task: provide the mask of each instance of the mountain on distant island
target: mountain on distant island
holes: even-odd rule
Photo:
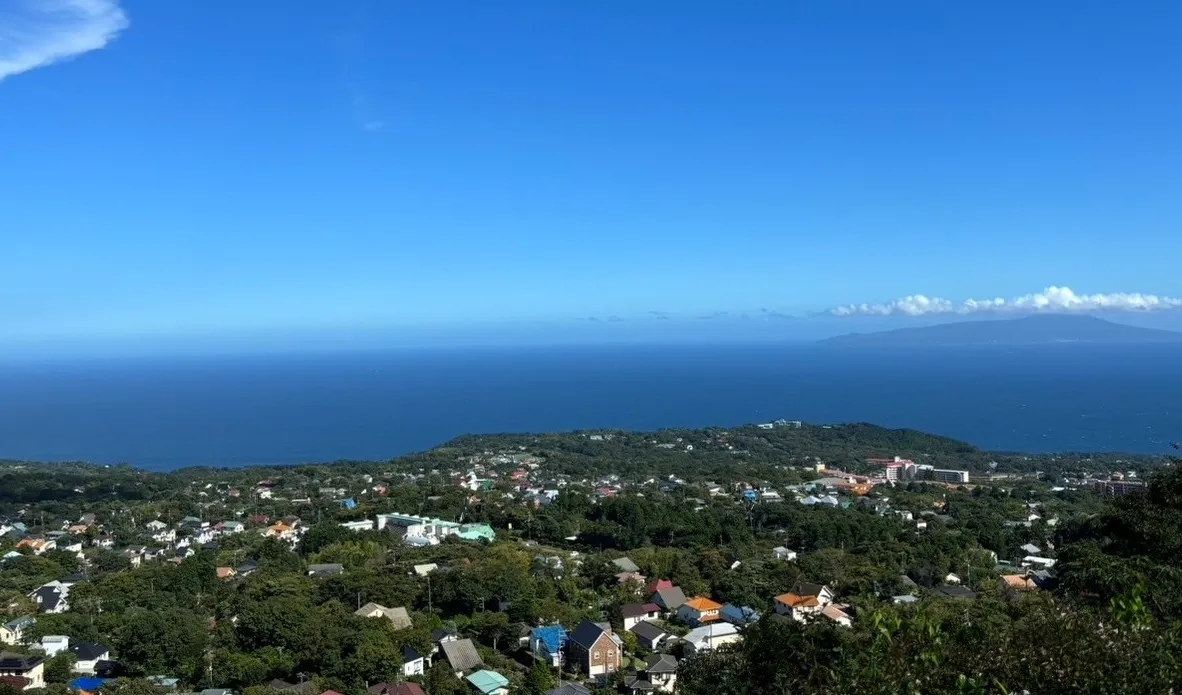
[[[912,327],[878,332],[845,334],[822,340],[822,344],[838,347],[903,347],[1001,345],[1025,345],[1063,343],[1117,344],[1182,342],[1182,332],[1146,328],[1117,323],[1089,315],[1039,314],[1015,319],[965,321],[921,327]]]

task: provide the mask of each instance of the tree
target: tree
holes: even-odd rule
[[[121,661],[132,675],[149,675],[163,673],[187,673],[200,665],[207,641],[207,632],[201,619],[190,611],[175,609],[158,612],[141,609],[130,609],[124,616],[121,624],[115,635],[115,645]]]
[[[75,677],[72,668],[76,660],[75,656],[72,652],[67,650],[57,654],[46,661],[44,667],[44,678],[49,683],[67,683]]]
[[[131,678],[119,678],[113,682],[105,684],[102,691],[104,694],[117,695],[163,695],[164,689],[145,679]]]
[[[526,693],[530,695],[544,695],[556,687],[556,683],[553,672],[550,666],[541,660],[536,660],[526,675],[524,684]]]
[[[485,612],[477,614],[473,619],[472,626],[481,641],[491,644],[494,650],[498,650],[500,640],[510,638],[514,633],[507,614],[499,612]]]
[[[438,660],[426,674],[425,689],[428,695],[459,695],[465,691],[464,684],[456,677],[449,664],[442,660]]]

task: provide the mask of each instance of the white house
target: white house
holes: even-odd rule
[[[402,669],[403,675],[407,677],[416,676],[422,676],[425,672],[425,659],[413,648],[409,646],[404,646],[402,652],[403,664]]]
[[[623,626],[625,630],[630,630],[640,622],[656,620],[660,617],[661,609],[658,605],[650,603],[644,604],[630,604],[622,606],[621,610],[623,619]]]
[[[834,600],[833,593],[827,586],[803,581],[798,581],[788,593],[775,597],[775,610],[778,615],[788,615],[798,620],[804,620],[806,616],[815,615],[819,613]]]
[[[374,521],[363,519],[361,520],[345,522],[340,523],[340,526],[350,531],[357,532],[369,531],[374,529]]]
[[[40,644],[47,658],[51,658],[59,653],[69,649],[69,637],[62,635],[49,635],[42,637]]]
[[[772,549],[772,558],[776,560],[780,560],[795,561],[797,558],[797,552],[784,547],[777,547]]]
[[[704,651],[710,651],[726,644],[738,642],[741,638],[738,628],[731,623],[719,622],[700,626],[690,631],[683,639],[687,654],[693,654]]]
[[[0,625],[0,643],[12,645],[17,645],[23,643],[26,631],[35,624],[36,620],[33,616],[24,616]]]
[[[74,672],[92,676],[99,661],[111,660],[109,650],[106,646],[93,643],[81,643],[69,648],[75,655],[77,659],[72,668]]]

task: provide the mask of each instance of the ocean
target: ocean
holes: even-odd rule
[[[1182,356],[1175,345],[1113,346],[1064,345],[1012,348],[950,348],[900,351],[834,350],[811,345],[760,344],[700,346],[641,345],[86,361],[0,364],[0,458],[46,461],[83,460],[165,470],[197,465],[231,466],[383,459],[430,448],[464,433],[533,432],[604,428],[643,430],[675,427],[726,426],[784,418],[820,424],[863,421],[954,436],[986,449],[1029,452],[1074,451],[1166,452],[1170,441],[1182,439]]]

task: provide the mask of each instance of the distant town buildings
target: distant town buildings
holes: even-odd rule
[[[1103,480],[1092,482],[1092,489],[1107,497],[1123,496],[1123,495],[1140,493],[1145,490],[1145,482],[1138,480],[1117,480]]]

